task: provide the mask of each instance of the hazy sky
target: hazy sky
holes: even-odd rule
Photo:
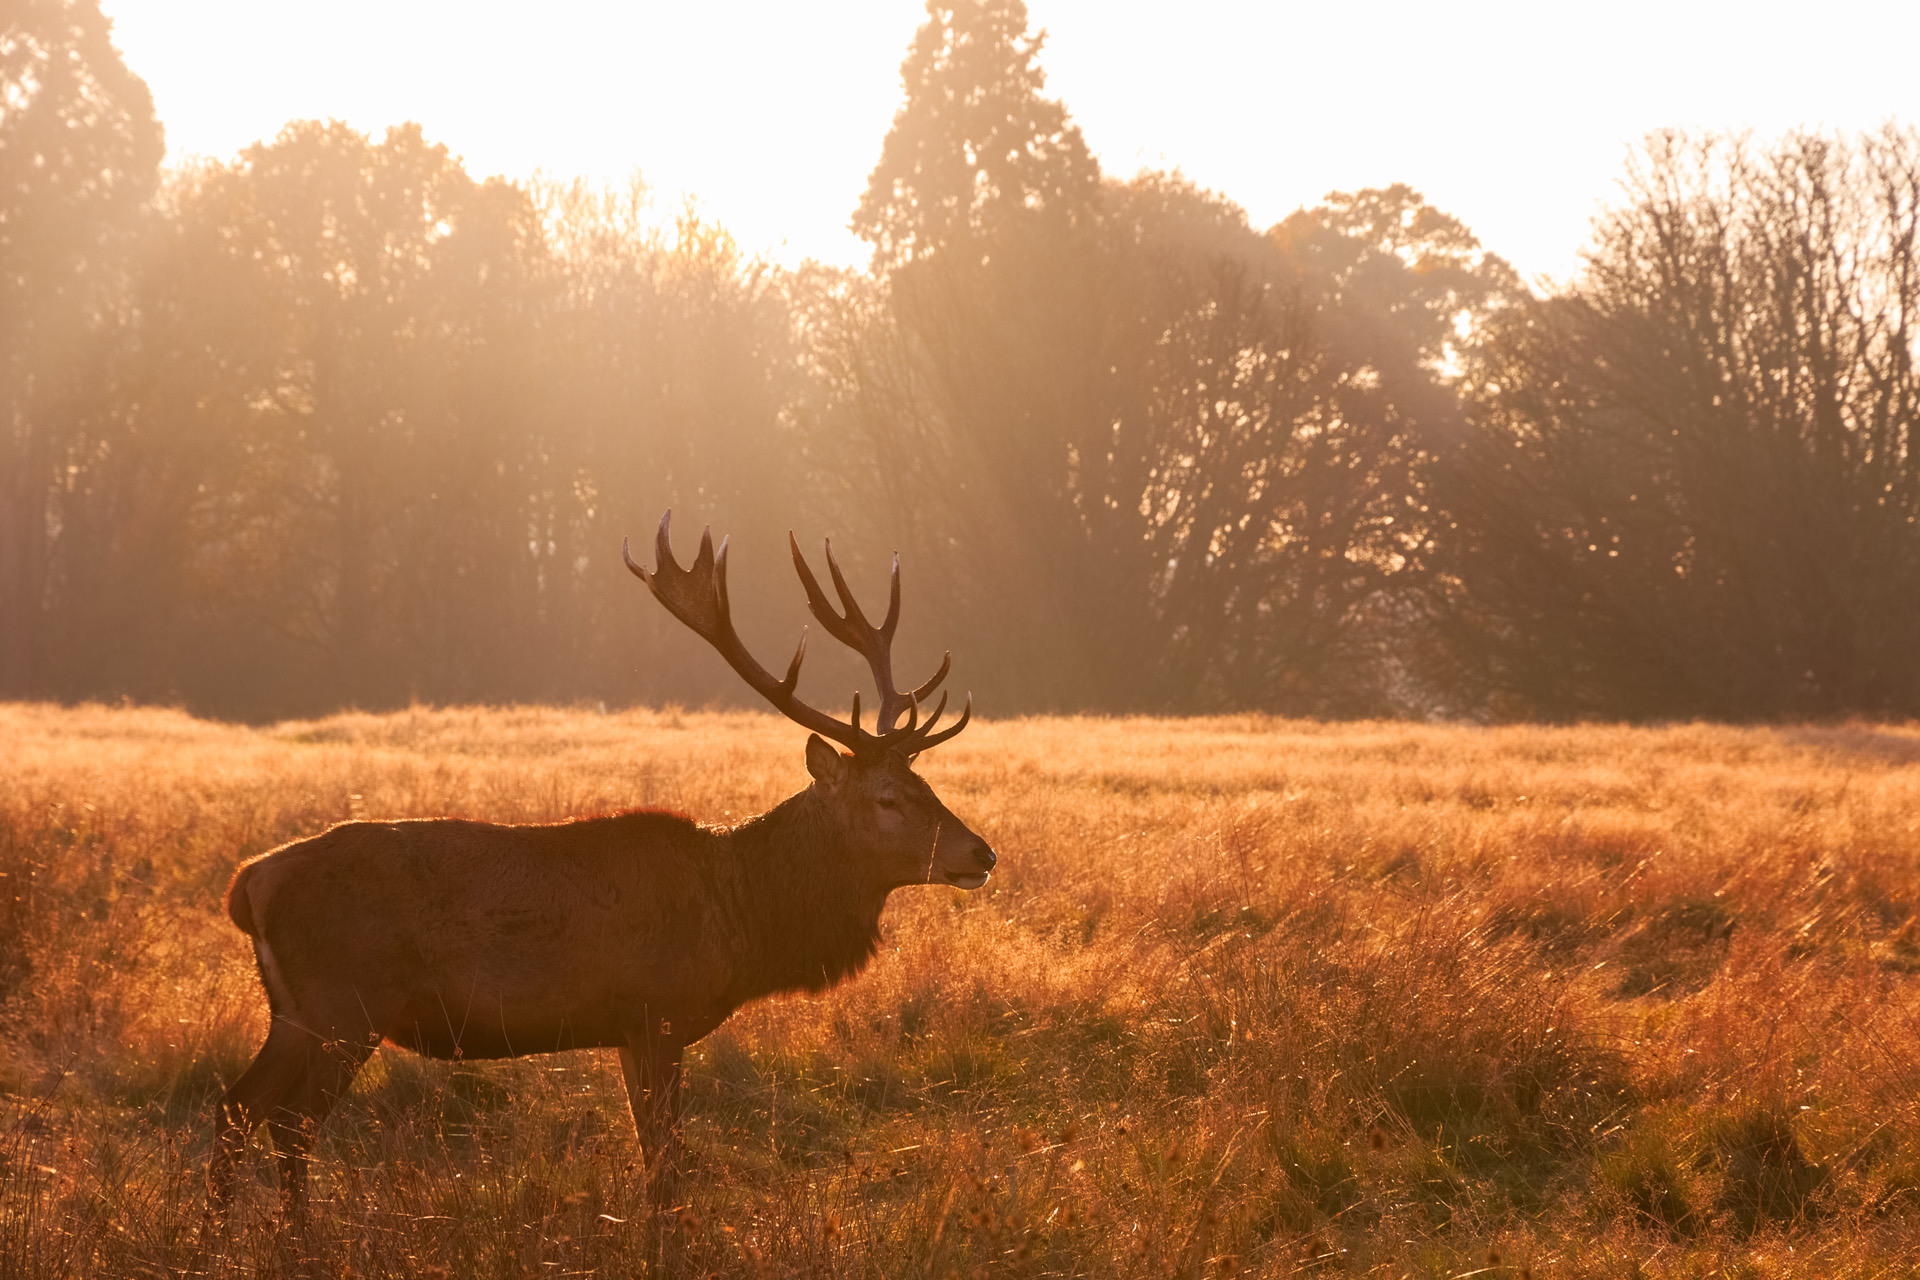
[[[1043,58],[1051,93],[1063,99],[1109,173],[1173,166],[1244,205],[1261,226],[1333,190],[1408,181],[1529,273],[1568,273],[1598,202],[1610,196],[1630,143],[1661,125],[1703,128],[1873,127],[1890,117],[1920,122],[1920,0],[1726,3],[1662,0],[1405,3],[1117,3],[1113,0],[1029,0],[1033,23],[1049,32]],[[229,156],[296,117],[338,117],[369,131],[412,118],[480,174],[583,176],[619,181],[638,169],[669,211],[689,192],[748,248],[790,263],[807,256],[853,265],[866,256],[845,227],[900,98],[898,67],[925,8],[915,0],[656,3],[651,0],[547,0],[510,6],[469,0],[103,0],[128,63],[151,84],[172,155]]]

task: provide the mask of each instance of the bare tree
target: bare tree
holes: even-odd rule
[[[1913,451],[1920,396],[1915,360],[1920,314],[1920,134],[1892,127],[1857,140],[1796,133],[1763,148],[1742,139],[1655,134],[1627,177],[1622,203],[1599,224],[1583,275],[1565,295],[1515,310],[1476,357],[1475,434],[1451,471],[1449,503],[1458,513],[1454,647],[1465,669],[1520,707],[1561,714],[1760,716],[1920,711],[1920,472]]]

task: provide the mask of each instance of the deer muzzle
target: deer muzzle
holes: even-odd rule
[[[942,882],[967,890],[976,890],[986,883],[998,857],[983,839],[969,834],[968,840],[949,855],[944,853],[939,861],[938,876]]]

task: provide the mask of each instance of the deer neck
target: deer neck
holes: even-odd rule
[[[848,850],[845,831],[831,809],[809,788],[731,832],[739,883],[738,902],[746,951],[755,958],[748,975],[753,990],[746,998],[788,990],[821,991],[861,971],[872,957],[879,942],[879,920],[889,888],[863,881]]]

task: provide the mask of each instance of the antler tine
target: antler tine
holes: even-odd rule
[[[859,630],[872,630],[849,587],[832,551],[830,538],[824,540],[825,555],[831,577],[844,608],[847,621]]]
[[[951,655],[949,650],[943,657],[941,665],[931,678],[909,695],[916,702],[923,701],[937,689],[948,673],[951,665]]]
[[[622,554],[626,567],[644,583],[649,583],[649,576],[645,568],[633,559],[631,555],[629,539],[623,535]]]
[[[944,713],[949,695],[943,691],[939,701],[935,706],[932,713],[926,718],[920,728],[920,737],[932,732],[940,717]]]
[[[670,542],[670,528],[671,510],[669,507],[663,516],[656,533],[656,574],[669,565],[676,569],[678,565],[672,554]],[[648,577],[650,585],[652,579]]]
[[[806,646],[805,630],[783,681],[774,677],[751,656],[732,626],[726,576],[729,542],[724,538],[716,554],[709,529],[703,533],[699,550],[690,568],[681,569],[671,550],[669,510],[662,520],[656,536],[656,567],[650,572],[633,560],[629,544],[623,542],[623,558],[632,572],[643,580],[668,612],[708,642],[749,685],[785,715],[808,728],[847,747],[859,749],[865,737],[855,723],[851,726],[799,701],[795,693]]]
[[[726,577],[730,536],[723,536],[718,552],[714,557],[713,581],[719,620],[728,633],[733,634],[730,613],[730,597]],[[779,687],[783,694],[789,696],[796,690],[800,671],[805,656],[807,643],[807,629],[803,626],[799,642],[784,679],[780,682]],[[703,554],[707,545],[707,538],[703,535]]]
[[[924,751],[950,739],[959,733],[969,723],[971,711],[971,695],[969,691],[961,715],[954,724],[936,733],[927,732],[919,736],[913,744],[913,751]],[[937,717],[928,721],[927,727],[930,731],[933,724]],[[944,695],[942,705],[944,708]]]
[[[790,530],[790,548],[797,572],[802,582],[809,609],[828,632],[843,643],[857,650],[864,651],[860,636],[848,624],[848,620],[833,610]]]
[[[890,595],[888,612],[880,628],[880,634],[890,642],[898,622],[900,612],[901,596],[899,555],[896,550],[893,557],[890,579]]]
[[[897,553],[892,575],[889,612],[883,625],[876,629],[867,621],[832,551],[830,539],[825,540],[825,553],[831,578],[845,613],[834,610],[790,531],[790,549],[812,613],[832,635],[866,658],[880,697],[874,734],[884,738],[893,733],[907,698],[893,684],[890,649],[893,631],[898,621],[900,596]]]
[[[782,688],[790,694],[796,689],[799,675],[806,651],[808,634],[807,628],[803,625],[802,632],[794,655],[792,659],[786,676],[782,683]]]
[[[726,583],[727,554],[729,546],[729,538],[724,535],[714,561],[712,579],[719,620],[722,626],[731,631],[730,601]],[[710,527],[703,531],[701,554],[705,556],[711,549]]]
[[[907,695],[908,701],[908,719],[907,723],[882,736],[881,741],[887,747],[913,754],[922,750],[921,740],[929,734],[946,708],[948,696],[944,691],[931,714],[922,719],[918,703],[911,694]]]

